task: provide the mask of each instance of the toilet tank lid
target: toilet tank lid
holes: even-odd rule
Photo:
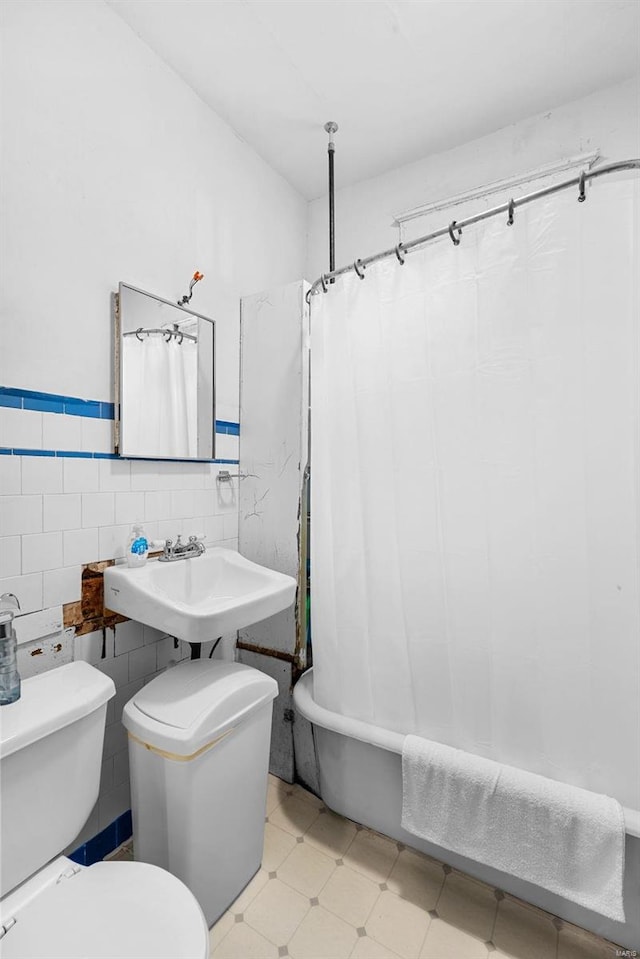
[[[16,702],[0,707],[0,758],[4,758],[42,738],[90,714],[108,701],[116,693],[113,680],[86,662],[74,662],[53,669],[25,680],[22,684],[22,696]]]
[[[147,743],[162,748],[169,748],[180,754],[187,754],[231,726],[237,725],[256,709],[275,698],[278,692],[278,685],[273,678],[252,667],[242,664],[208,660],[195,660],[181,663],[157,677],[141,689],[124,708],[123,722],[127,729]]]

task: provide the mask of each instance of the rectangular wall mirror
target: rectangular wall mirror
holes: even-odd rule
[[[214,381],[215,325],[213,320],[124,283],[120,283],[118,293],[113,296],[115,341],[115,452],[125,457],[202,460],[211,460],[215,454],[215,386]]]

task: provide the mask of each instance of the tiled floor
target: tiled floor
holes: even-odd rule
[[[613,959],[617,947],[372,831],[332,813],[313,794],[269,776],[263,865],[255,877],[210,932],[211,959],[470,959]],[[125,844],[111,858],[131,858],[131,844]]]

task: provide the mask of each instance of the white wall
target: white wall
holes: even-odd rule
[[[292,676],[306,664],[305,633],[306,575],[301,569],[302,525],[307,523],[302,511],[302,498],[307,457],[308,395],[308,308],[304,298],[309,284],[298,282],[244,298],[241,305],[241,415],[243,426],[241,441],[240,470],[246,476],[238,485],[239,511],[238,541],[241,553],[249,559],[293,577],[298,583],[297,602],[278,614],[239,630],[238,660],[270,673],[279,683],[279,694],[274,704],[269,770],[283,780],[294,781],[294,730],[299,718],[293,724],[286,719],[292,709]],[[262,373],[266,364],[271,374],[267,378]]]
[[[100,0],[11,0],[3,2],[2,103],[4,128],[2,178],[3,342],[0,379],[4,384],[104,400],[112,399],[109,294],[121,279],[172,300],[183,294],[196,267],[206,276],[195,291],[193,305],[216,320],[221,359],[217,369],[219,402],[237,406],[239,296],[300,278],[303,266],[306,204]]]
[[[217,322],[217,419],[238,421],[239,309],[241,295],[300,278],[303,268],[307,205],[100,0],[10,0],[1,4],[2,45],[1,293],[0,385],[107,402],[113,400],[110,294],[122,280],[172,300],[183,294],[196,267],[206,275],[195,291],[193,305]],[[237,546],[237,503],[216,485],[218,465],[98,459],[87,455],[111,450],[111,422],[103,419],[0,405],[0,447],[83,452],[86,458],[33,455],[0,455],[0,592],[15,591],[27,613],[79,600],[82,564],[121,556],[132,521],[142,518],[151,537],[204,532],[209,543]],[[78,657],[90,660],[114,677],[119,693],[109,709],[100,800],[81,837],[89,838],[130,806],[126,742],[120,720],[122,705],[136,689],[178,656],[171,640],[134,622],[107,630],[104,660],[102,631],[75,639],[66,631],[25,644],[19,655],[24,676]],[[219,435],[216,456],[238,459],[238,436]]]
[[[393,216],[423,204],[460,194],[479,186],[523,173],[553,162],[598,149],[605,162],[640,155],[640,93],[637,80],[630,80],[541,115],[526,119],[487,136],[467,143],[455,149],[431,156],[336,192],[336,266],[341,266],[395,245],[400,238]],[[326,196],[313,201],[309,206],[306,277],[312,282],[328,268],[328,217]],[[336,136],[336,184],[340,183],[340,132]],[[446,212],[436,217],[438,226],[444,225]],[[409,235],[414,236],[427,231],[419,230]]]

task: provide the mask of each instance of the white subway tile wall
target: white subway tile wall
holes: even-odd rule
[[[10,456],[0,456],[0,495],[20,494],[22,491],[21,480],[22,470],[21,472],[22,457]]]
[[[81,597],[81,582],[82,566],[71,566],[45,571],[43,575],[43,604],[45,608],[56,605],[61,605],[79,601]]]
[[[79,529],[82,525],[81,494],[62,493],[60,494],[45,494],[43,498],[43,531]]]
[[[21,537],[17,535],[12,536],[0,537],[0,577],[12,577],[21,574]]]
[[[63,492],[63,460],[54,457],[34,456],[24,456],[22,467],[22,494],[28,494],[32,493],[39,494],[57,494]]]
[[[100,492],[96,493],[82,493],[82,528],[105,527],[115,525],[115,494],[111,492]]]
[[[143,522],[149,538],[155,539],[196,534],[204,536],[206,545],[237,548],[238,524],[236,485],[216,482],[219,470],[237,471],[239,467],[227,464],[103,459],[68,456],[0,454],[0,591],[18,595],[23,615],[80,600],[82,564],[123,557],[133,522]],[[91,838],[130,807],[127,737],[121,720],[124,704],[151,678],[190,655],[190,647],[156,630],[133,621],[77,637],[72,629],[64,629],[19,647],[19,666],[23,679],[75,659],[86,660],[113,678],[117,694],[108,705],[99,800],[72,849]],[[0,448],[97,453],[110,451],[112,422],[88,417],[0,407]],[[238,436],[223,435],[223,451],[216,450],[218,458],[238,458]],[[236,634],[230,634],[216,647],[215,658],[234,659]],[[224,408],[228,421],[237,422],[238,410]],[[214,638],[203,646],[203,657],[210,653]]]
[[[29,410],[1,407],[0,412],[0,447],[15,447],[25,449],[42,449],[42,413]]]
[[[43,449],[74,451],[81,449],[82,441],[82,417],[53,413],[43,413]]]

